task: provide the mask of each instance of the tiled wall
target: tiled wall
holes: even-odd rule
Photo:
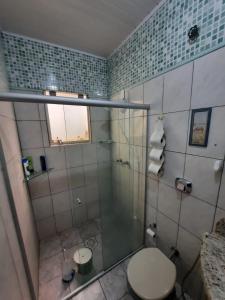
[[[38,278],[38,250],[36,230],[34,225],[32,212],[29,199],[26,188],[23,181],[23,173],[20,161],[21,156],[13,107],[11,103],[4,102],[0,102],[0,137],[7,166],[7,170],[10,178],[10,182],[19,223],[21,227],[22,236],[35,291],[37,294]],[[1,167],[0,174],[0,188],[1,192],[0,203],[0,217],[1,227],[0,240],[1,248],[0,271],[1,282],[0,287],[0,299],[31,299],[21,253],[15,229],[15,225],[13,219],[8,197],[3,176],[3,171]],[[3,58],[1,50],[1,38],[0,41],[0,90],[4,91],[7,90],[7,80],[5,75]]]
[[[15,109],[16,117],[22,151],[24,156],[32,156],[35,170],[40,171],[40,155],[45,155],[48,168],[53,168],[53,170],[33,179],[29,183],[29,188],[35,215],[39,236],[41,239],[46,238],[73,226],[80,226],[87,221],[99,217],[100,203],[100,198],[106,186],[99,185],[99,177],[103,173],[104,178],[111,173],[111,156],[110,145],[98,143],[99,140],[109,140],[109,112],[103,108],[90,108],[92,143],[63,146],[50,146],[48,137],[46,115],[44,104],[31,104],[15,103]],[[81,204],[78,203],[77,198],[81,199]]]
[[[10,90],[15,90],[19,89],[26,90],[37,90],[42,91],[46,89],[55,89],[74,92],[87,93],[90,97],[105,98],[107,97],[107,60],[80,52],[74,50],[56,46],[42,42],[6,33],[2,33],[4,44],[5,55],[9,81]]]
[[[153,223],[157,223],[157,234],[156,245],[169,256],[171,246],[177,247],[181,256],[177,261],[178,281],[180,281],[185,272],[193,263],[200,249],[202,233],[211,231],[218,218],[225,217],[225,172],[214,173],[213,167],[216,160],[224,161],[225,149],[225,132],[223,124],[225,117],[225,59],[225,47],[218,50],[196,60],[129,90],[138,99],[143,99],[144,103],[149,103],[151,107],[148,117],[150,136],[154,127],[154,123],[163,112],[166,140],[165,163],[164,175],[160,179],[147,173],[147,193],[146,226]],[[212,113],[208,144],[207,148],[194,147],[188,145],[191,110],[204,107],[212,107]],[[201,282],[199,272],[195,270],[186,286],[193,299],[200,299],[201,290]],[[191,194],[184,194],[176,191],[174,187],[175,177],[184,177],[192,181],[193,187]],[[146,239],[147,244],[154,244],[153,240]]]
[[[199,0],[195,1],[179,0],[168,0],[162,2],[159,8],[112,54],[109,60],[109,95],[126,88],[141,83],[182,64],[186,63],[217,48],[225,45],[225,4],[224,0],[212,0],[208,1]],[[200,36],[195,44],[189,45],[187,35],[189,28],[196,24],[200,27]]]

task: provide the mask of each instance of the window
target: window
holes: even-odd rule
[[[47,104],[47,114],[49,134],[50,142],[52,145],[61,144],[69,144],[85,142],[89,142],[90,140],[89,112],[89,108],[85,106],[68,105],[54,104]],[[44,95],[69,97],[78,98],[86,98],[86,95],[82,95],[74,93],[59,92],[45,91]]]

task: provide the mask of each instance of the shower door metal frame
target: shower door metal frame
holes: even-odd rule
[[[126,101],[123,102],[119,101],[110,101],[110,99],[106,100],[102,99],[83,99],[71,98],[59,96],[49,96],[33,94],[25,93],[1,92],[0,95],[0,101],[15,102],[33,103],[48,104],[56,104],[71,105],[84,106],[107,107],[117,108],[138,109],[149,110],[150,108],[150,104],[129,103]]]
[[[28,286],[30,293],[31,299],[36,300],[35,290],[34,287],[31,274],[26,252],[24,243],[17,213],[13,194],[10,183],[10,180],[7,168],[7,164],[6,162],[4,153],[1,138],[0,140],[0,166],[2,170],[3,178],[8,198],[9,202],[10,209],[12,214],[12,217],[17,238],[22,259],[27,280]]]

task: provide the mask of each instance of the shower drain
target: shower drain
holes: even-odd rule
[[[87,247],[93,250],[97,247],[98,243],[96,239],[97,238],[92,237],[86,240],[85,241],[84,243],[86,247]]]

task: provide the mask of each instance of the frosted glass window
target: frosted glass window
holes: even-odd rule
[[[89,108],[85,106],[62,105],[54,104],[47,104],[47,109],[48,123],[50,142],[52,144],[65,144],[85,142],[90,142],[89,112]],[[55,96],[59,95],[61,96],[78,98],[78,94],[74,94],[62,92],[54,92]],[[45,92],[45,95],[50,95],[50,92]]]

